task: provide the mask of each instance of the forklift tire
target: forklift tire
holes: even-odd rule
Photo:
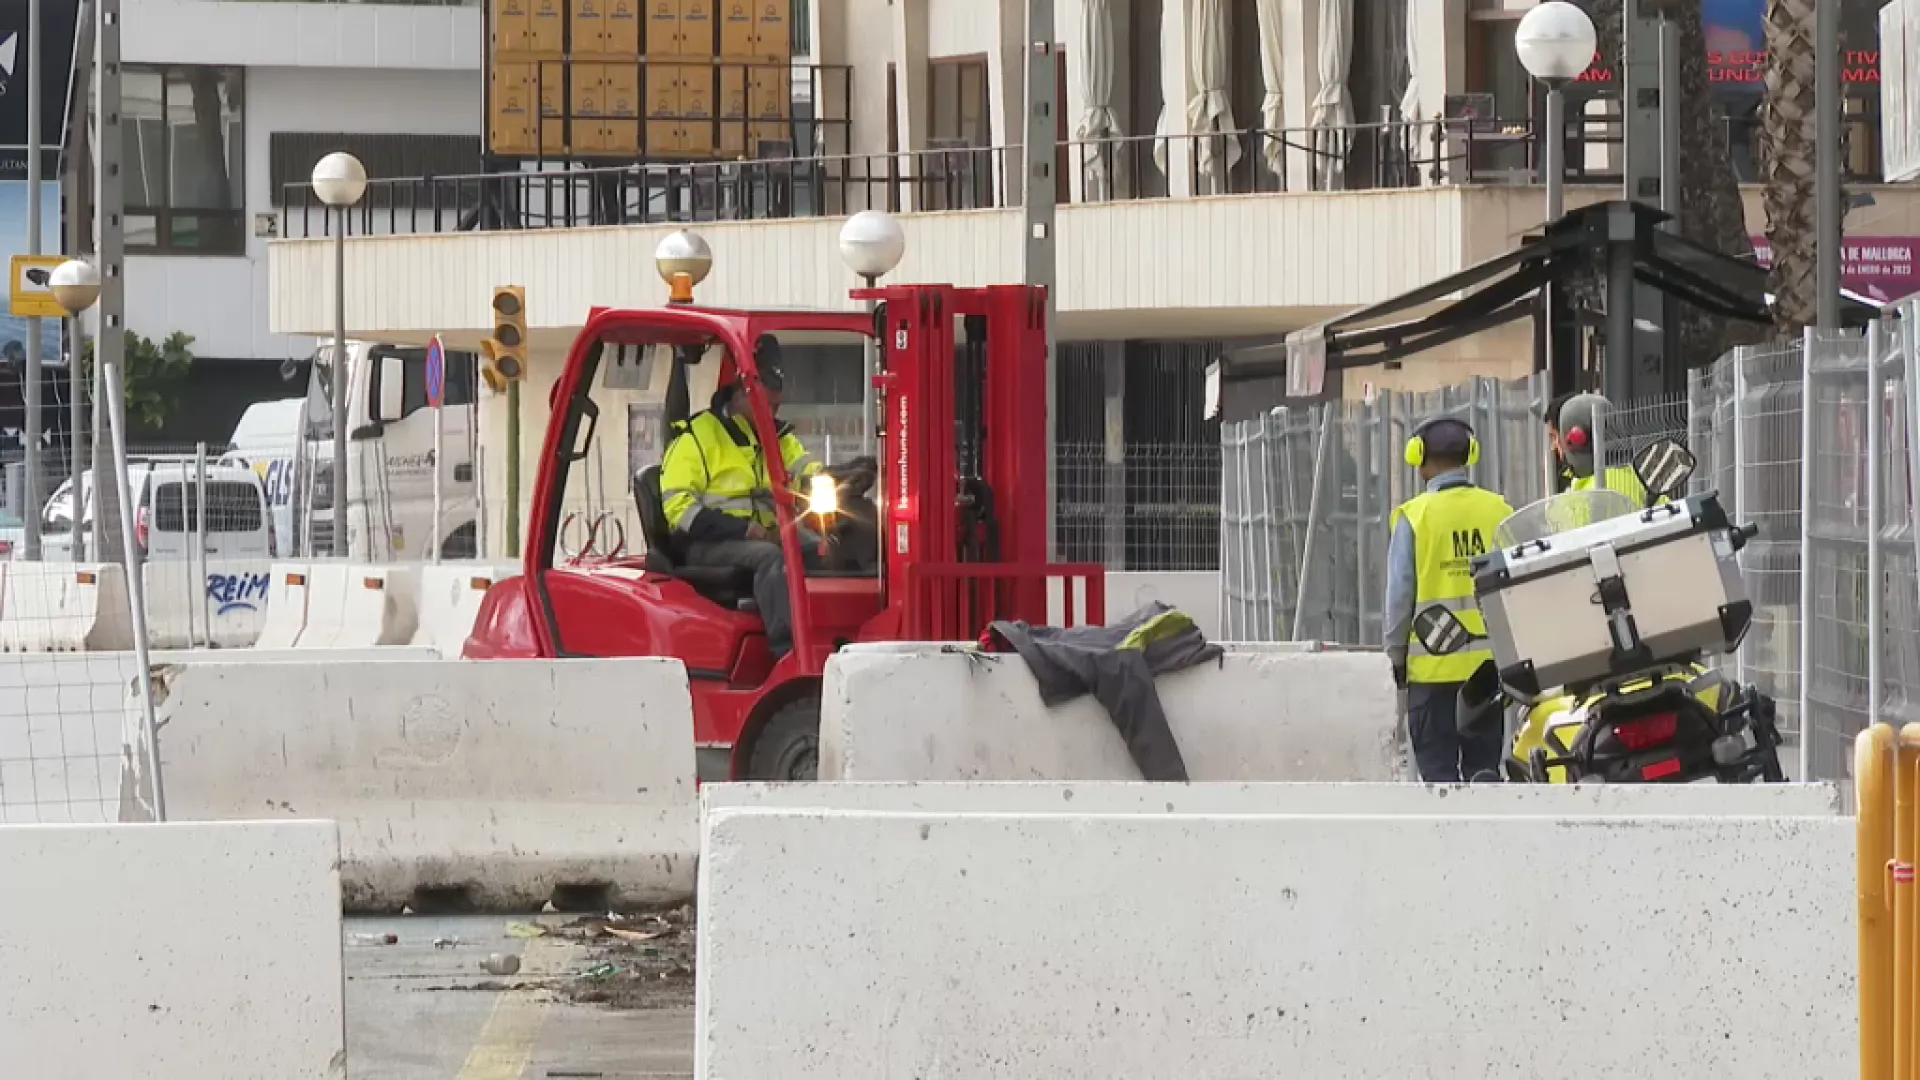
[[[820,704],[818,697],[808,696],[786,703],[772,715],[756,736],[749,760],[748,780],[764,782],[814,782],[818,777],[819,722]]]

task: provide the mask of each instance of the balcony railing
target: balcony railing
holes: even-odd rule
[[[1021,205],[1019,147],[952,148],[896,154],[832,154],[692,163],[661,163],[375,180],[349,216],[348,235],[363,235],[837,217],[869,208],[899,212],[1001,209]],[[1058,147],[1061,202],[1082,203],[1215,195],[1235,196],[1452,185],[1526,185],[1536,183],[1539,148],[1531,123],[1440,122],[1357,124],[1331,129],[1251,130],[1209,135],[1145,136],[1067,142]],[[1620,158],[1618,126],[1576,118],[1567,130],[1567,181],[1574,185],[1619,185],[1622,175],[1607,164]],[[281,236],[296,238],[327,235],[326,215],[307,184],[295,182],[283,190]],[[1854,181],[1877,179],[1877,157],[1849,171]],[[1860,117],[1849,124],[1855,139],[1871,121]],[[1860,165],[1864,155],[1850,147],[1848,164]],[[754,121],[717,121],[718,125],[765,125]]]

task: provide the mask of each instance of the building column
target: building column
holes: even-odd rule
[[[1162,9],[1161,44],[1161,80],[1162,112],[1158,118],[1139,118],[1143,131],[1152,123],[1152,133],[1167,141],[1155,143],[1152,160],[1165,171],[1169,197],[1190,197],[1196,194],[1193,174],[1196,156],[1191,140],[1183,138],[1188,132],[1187,108],[1192,95],[1189,74],[1189,0],[1165,0]]]
[[[1466,74],[1467,0],[1427,0],[1409,7],[1410,30],[1420,41],[1422,67],[1419,90],[1421,116],[1428,121],[1439,121],[1443,116],[1447,95],[1465,92]],[[1431,129],[1420,131],[1421,144],[1414,149],[1416,158],[1430,159],[1434,152]],[[1420,184],[1431,183],[1433,165],[1429,163],[1419,167]],[[1446,171],[1452,166],[1442,163],[1443,182],[1452,182]]]
[[[1283,111],[1289,147],[1286,153],[1286,186],[1288,190],[1309,190],[1315,163],[1312,153],[1304,147],[1312,143],[1306,134],[1312,118],[1313,102],[1320,89],[1318,58],[1320,0],[1299,0],[1284,7],[1282,20],[1283,76]]]

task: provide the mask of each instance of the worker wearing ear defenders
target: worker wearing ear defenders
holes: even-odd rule
[[[1474,635],[1485,635],[1485,624],[1475,600],[1470,560],[1493,549],[1495,529],[1514,511],[1502,496],[1473,485],[1467,470],[1479,460],[1479,444],[1469,424],[1444,416],[1420,425],[1406,444],[1405,461],[1419,472],[1426,489],[1396,509],[1391,516],[1387,584],[1383,612],[1385,650],[1392,662],[1396,682],[1406,690],[1409,735],[1421,780],[1431,783],[1457,783],[1500,768],[1503,732],[1463,738],[1456,723],[1458,689],[1492,653],[1485,647],[1464,649],[1443,656],[1430,653],[1413,629],[1415,612],[1438,604],[1447,607]]]
[[[1625,495],[1638,510],[1667,501],[1664,497],[1650,503],[1646,488],[1631,465],[1621,465],[1600,469],[1596,456],[1597,443],[1596,432],[1611,404],[1601,395],[1588,393],[1576,395],[1563,403],[1559,411],[1557,428],[1559,453],[1573,476],[1567,490],[1582,491],[1599,487]]]

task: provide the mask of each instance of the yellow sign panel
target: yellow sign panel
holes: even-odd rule
[[[55,299],[49,288],[52,271],[67,260],[64,255],[34,256],[15,255],[11,257],[10,313],[16,317],[66,318],[69,314]]]

